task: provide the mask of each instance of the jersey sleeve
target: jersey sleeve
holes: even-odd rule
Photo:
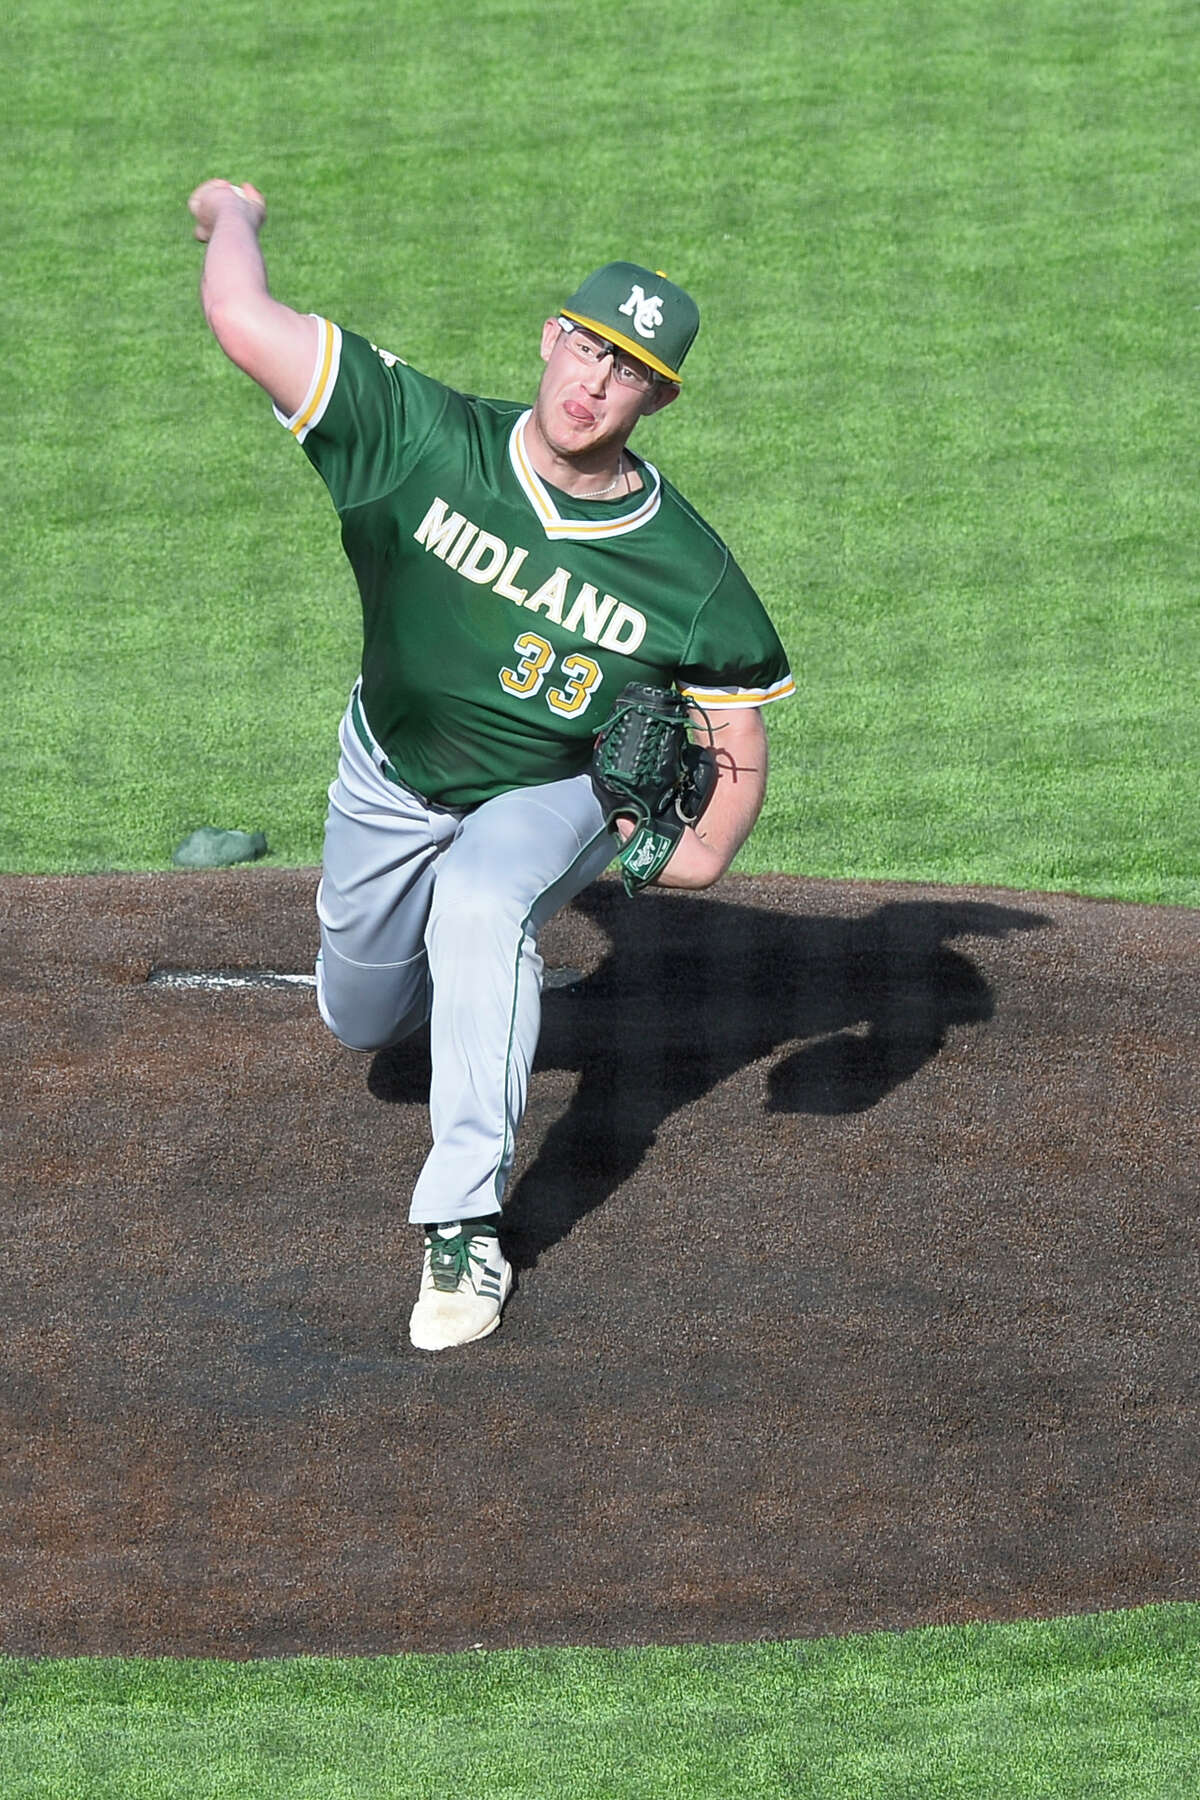
[[[723,573],[697,615],[675,683],[686,699],[708,709],[756,708],[796,693],[785,650],[760,598],[732,557],[728,555]]]
[[[318,317],[318,348],[309,388],[299,408],[289,417],[275,407],[275,417],[299,442],[325,482],[338,512],[380,497],[404,479],[449,402],[449,389],[410,367],[400,359],[326,319]]]

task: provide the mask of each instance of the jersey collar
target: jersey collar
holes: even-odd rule
[[[509,457],[517,479],[548,538],[590,542],[617,537],[636,530],[655,516],[661,504],[661,478],[654,466],[639,457],[639,468],[649,487],[639,505],[631,512],[609,518],[584,519],[564,517],[560,512],[553,494],[534,469],[525,447],[525,428],[532,412],[531,407],[516,421],[509,439]]]

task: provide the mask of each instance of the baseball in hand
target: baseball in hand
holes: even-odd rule
[[[201,184],[189,197],[188,208],[196,222],[194,235],[200,242],[208,242],[221,207],[233,196],[249,209],[255,229],[260,227],[266,216],[265,201],[260,191],[251,184],[235,184],[223,179],[213,179]]]

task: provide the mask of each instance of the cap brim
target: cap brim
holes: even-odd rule
[[[665,379],[676,385],[682,385],[682,377],[642,345],[608,325],[580,313],[564,308],[559,316],[568,318],[592,331],[605,340],[616,344],[647,365]]]

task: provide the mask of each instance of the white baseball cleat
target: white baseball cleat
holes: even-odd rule
[[[452,1222],[427,1228],[420,1292],[410,1319],[410,1339],[415,1348],[436,1351],[473,1342],[490,1334],[499,1325],[501,1310],[512,1288],[513,1272],[500,1247],[494,1218]]]

